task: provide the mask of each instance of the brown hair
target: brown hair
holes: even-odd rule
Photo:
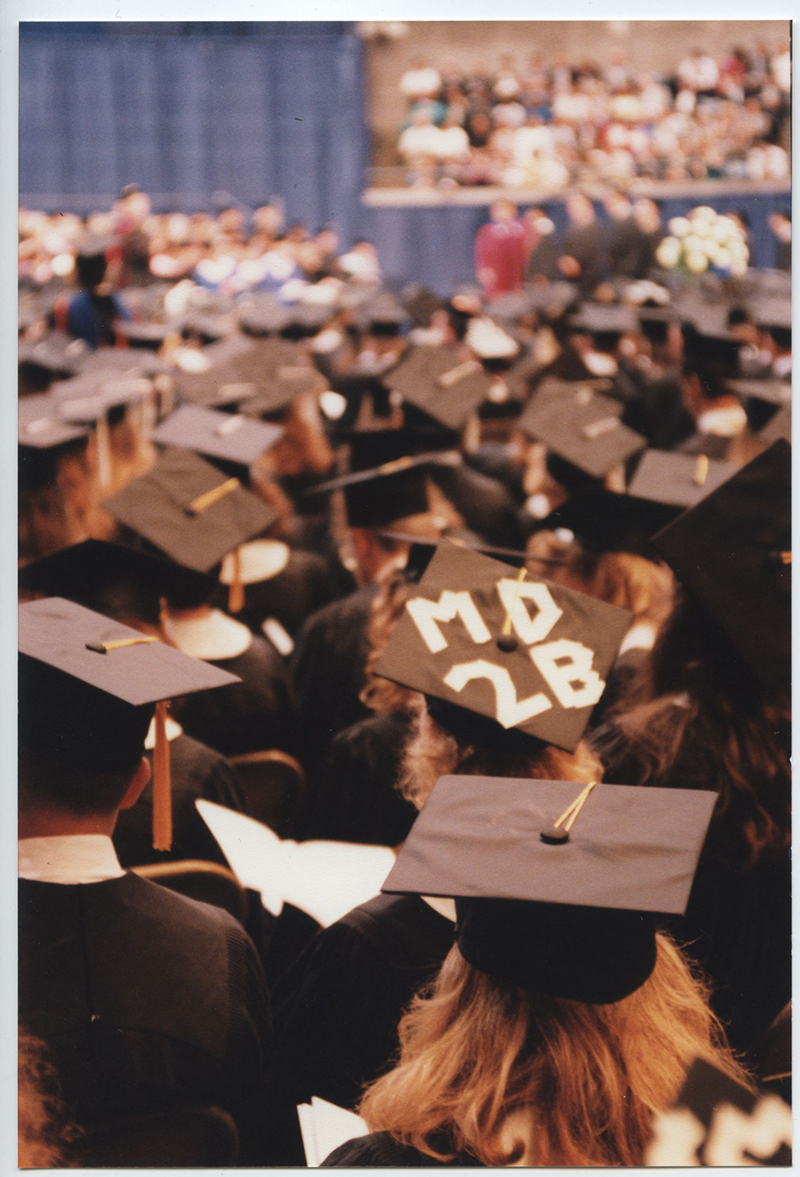
[[[66,1123],[61,1098],[59,1083],[44,1042],[20,1029],[18,1044],[18,1164],[20,1168],[53,1168],[74,1167],[73,1148],[82,1135],[79,1129]]]
[[[370,649],[365,668],[365,684],[360,693],[360,700],[374,712],[379,715],[401,712],[416,714],[422,706],[422,696],[416,692],[374,675],[375,666],[403,613],[406,602],[411,597],[412,587],[402,571],[394,571],[380,586],[372,604],[367,633]]]
[[[599,760],[582,741],[572,754],[532,738],[529,750],[499,751],[461,743],[434,720],[423,703],[416,717],[414,729],[405,750],[398,789],[403,797],[421,810],[439,777],[452,774],[539,779],[565,780],[587,783],[602,779],[602,767]]]
[[[789,709],[784,701],[765,692],[714,625],[713,620],[683,594],[627,693],[609,714],[609,723],[594,737],[593,745],[610,768],[620,759],[625,765],[624,780],[631,784],[658,784],[674,775],[680,757],[680,779],[690,786],[714,787],[719,793],[712,832],[723,818],[725,834],[715,838],[717,852],[746,870],[764,855],[782,852],[790,843],[790,769],[788,755]],[[681,755],[686,747],[692,755]]]
[[[630,996],[612,1005],[595,1005],[534,994],[498,981],[469,965],[454,945],[430,989],[415,998],[399,1025],[400,1057],[397,1066],[367,1089],[358,1109],[372,1131],[383,1131],[439,1161],[470,1153],[488,1167],[520,1162],[538,1165],[641,1165],[653,1115],[671,1106],[694,1057],[705,1058],[734,1079],[750,1084],[725,1043],[723,1032],[708,1005],[706,985],[693,975],[679,950],[665,935],[657,934],[657,965],[648,980]],[[528,1142],[507,1131],[515,1124],[525,1125]]]
[[[648,620],[658,627],[666,619],[671,609],[674,591],[674,578],[667,567],[635,554],[615,551],[598,553],[585,551],[578,544],[561,541],[553,532],[543,531],[534,534],[527,543],[528,554],[564,560],[564,565],[542,566],[535,570],[548,579],[630,611],[637,621]]]

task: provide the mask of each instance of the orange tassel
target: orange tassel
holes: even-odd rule
[[[153,848],[158,851],[170,851],[172,843],[172,809],[170,763],[170,753],[166,730],[166,720],[169,702],[160,702],[156,704],[155,721],[155,744],[153,756]]]
[[[238,613],[243,609],[245,601],[245,591],[241,576],[241,556],[240,549],[236,549],[233,554],[233,577],[229,588],[228,611],[234,614]]]

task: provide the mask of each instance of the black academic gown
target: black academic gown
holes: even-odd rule
[[[588,293],[594,289],[603,275],[605,260],[605,252],[602,226],[595,220],[586,225],[571,224],[565,232],[562,247],[562,256],[571,256],[579,262],[581,270],[577,280],[582,291]]]
[[[334,738],[326,765],[314,787],[310,791],[303,826],[303,837],[309,839],[328,839],[356,843],[396,846],[404,841],[417,815],[417,809],[402,797],[396,788],[402,762],[403,751],[410,732],[410,719],[402,713],[368,717],[342,731]]]
[[[611,274],[632,279],[644,277],[644,273],[640,272],[642,254],[640,238],[641,234],[633,216],[618,220],[613,220],[608,228],[607,247]]]
[[[324,763],[331,742],[336,734],[371,714],[357,697],[365,682],[365,668],[369,650],[367,629],[371,606],[378,589],[377,584],[371,584],[323,607],[308,618],[298,634],[290,666],[299,713],[302,717],[303,741],[301,756],[311,778]]]
[[[413,995],[435,976],[454,941],[454,924],[416,896],[381,895],[358,907],[319,934],[274,986],[276,1040],[275,1071],[280,1080],[275,1111],[276,1140],[273,1149],[277,1164],[303,1164],[295,1107],[315,1095],[352,1110],[365,1086],[388,1069],[398,1048],[397,1026]]]
[[[332,1152],[322,1163],[322,1167],[420,1168],[437,1167],[484,1167],[475,1157],[468,1154],[459,1154],[449,1161],[441,1161],[410,1146],[398,1142],[387,1132],[378,1132],[349,1141]]]
[[[225,756],[232,756],[255,751],[276,748],[297,755],[297,714],[286,664],[270,642],[256,635],[248,649],[240,655],[231,659],[209,660],[211,664],[240,677],[243,681],[217,690],[199,692],[185,697],[175,707],[176,717],[187,733]]]
[[[62,885],[21,880],[19,886],[19,1023],[46,1042],[63,1090],[67,1118],[81,1125],[114,1117],[153,1113],[183,1106],[215,1105],[226,1109],[235,1120],[241,1137],[240,1164],[264,1164],[265,1079],[270,1030],[269,1005],[263,974],[251,942],[237,922],[225,912],[191,900],[129,873],[122,877],[88,885]]]
[[[114,845],[121,865],[126,868],[159,862],[198,859],[227,865],[227,861],[195,805],[195,800],[204,799],[240,812],[246,811],[233,769],[221,755],[183,733],[170,742],[170,760],[173,826],[172,850],[165,852],[153,850],[152,840],[153,783],[151,779],[134,807],[120,812],[113,837]],[[152,753],[147,754],[152,764]]]

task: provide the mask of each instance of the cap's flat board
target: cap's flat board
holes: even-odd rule
[[[440,779],[416,821],[383,888],[384,892],[456,897],[481,897],[673,914],[685,912],[697,863],[718,794],[710,791],[600,784],[591,791],[571,830],[567,844],[549,845],[540,839],[540,830],[552,826],[586,786],[573,782],[463,776],[447,776]]]

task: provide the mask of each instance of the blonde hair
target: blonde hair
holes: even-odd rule
[[[440,776],[453,774],[574,781],[584,783],[601,780],[603,772],[601,762],[583,741],[570,753],[534,739],[530,740],[530,750],[499,751],[461,743],[432,718],[423,701],[414,719],[415,726],[405,750],[398,789],[404,798],[421,809]]]
[[[546,578],[633,612],[636,621],[650,621],[659,627],[669,614],[672,607],[674,594],[674,579],[668,567],[631,553],[614,551],[598,553],[585,551],[577,544],[560,540],[552,531],[540,531],[528,540],[527,550],[530,555],[563,560],[563,564],[536,569]]]
[[[366,1090],[358,1110],[372,1131],[381,1131],[439,1161],[468,1153],[487,1166],[509,1165],[524,1157],[527,1165],[641,1165],[653,1115],[671,1106],[694,1057],[704,1058],[733,1078],[750,1086],[746,1075],[726,1045],[722,1029],[709,1008],[706,985],[692,973],[677,947],[665,935],[657,934],[657,963],[649,979],[631,995],[609,1006],[541,996],[498,981],[468,964],[454,945],[430,989],[415,998],[399,1025],[400,1057],[397,1066]],[[515,1124],[529,1122],[528,1140],[508,1139],[507,1120],[513,1114]]]

